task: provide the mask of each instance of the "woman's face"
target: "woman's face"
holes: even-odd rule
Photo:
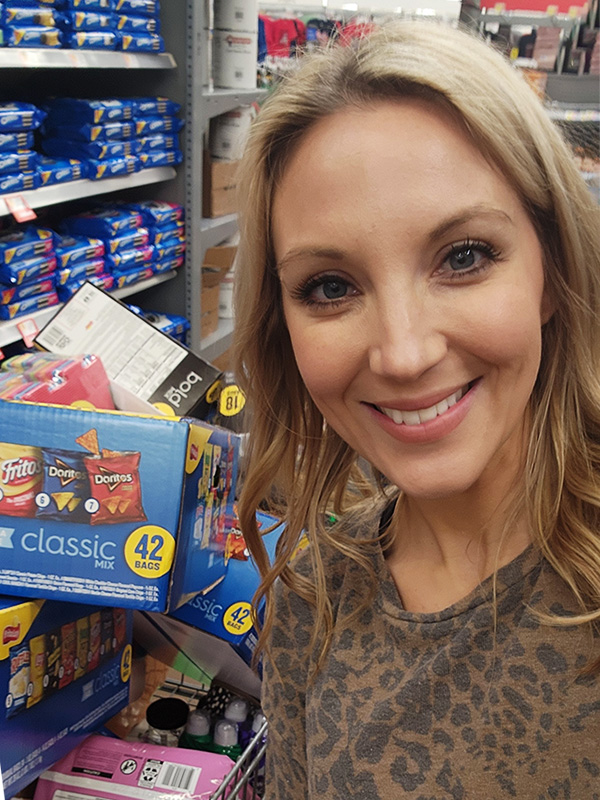
[[[354,448],[410,496],[437,498],[495,484],[500,476],[512,478],[518,471],[526,427],[526,409],[540,363],[542,323],[547,319],[541,248],[533,227],[512,188],[485,160],[450,116],[419,100],[405,100],[340,111],[314,125],[295,150],[275,195],[273,214],[274,244],[282,290],[284,312],[298,366],[309,393],[329,424]]]

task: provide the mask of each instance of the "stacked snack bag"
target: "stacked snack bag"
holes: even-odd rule
[[[112,0],[66,0],[66,7],[58,20],[63,32],[63,46],[75,49],[104,49],[113,50],[117,47],[118,39],[115,29],[115,21],[112,12]]]
[[[9,47],[44,48],[61,48],[63,41],[63,37],[60,27],[62,16],[54,6],[54,2],[43,2],[35,3],[30,0],[23,2],[7,0],[0,12],[0,29],[2,36],[2,44]]]
[[[89,280],[108,290],[113,288],[114,282],[107,272],[104,258],[105,248],[104,242],[100,239],[86,236],[56,235],[56,242],[57,270],[55,274],[55,280],[58,294],[61,301],[69,298],[85,280]]]
[[[48,115],[43,127],[42,151],[48,156],[62,158],[76,157],[82,159],[87,177],[93,180],[131,173],[149,167],[179,164],[183,158],[176,135],[185,123],[175,115],[180,111],[180,105],[162,97],[99,100],[70,98],[56,98],[46,105]]]
[[[129,51],[141,51],[160,52],[164,51],[164,41],[160,35],[159,0],[115,0],[114,4],[115,16],[115,26],[119,34],[118,49]]]
[[[58,304],[59,300],[54,283],[54,274],[57,264],[54,248],[54,239],[52,230],[27,226],[22,229],[0,236],[0,319],[11,319],[19,315]]]
[[[33,149],[34,139],[33,131],[39,127],[45,116],[44,112],[32,104],[15,102],[0,104],[0,193],[20,191],[28,189],[36,189],[40,184],[38,174],[36,170],[39,156]]]

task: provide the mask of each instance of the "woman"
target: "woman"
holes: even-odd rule
[[[248,146],[243,184],[243,248],[237,290],[237,339],[240,368],[253,412],[247,475],[239,508],[244,532],[261,572],[268,601],[261,642],[265,645],[264,710],[270,720],[268,775],[271,800],[306,798],[437,798],[590,798],[600,796],[600,700],[598,630],[600,618],[598,307],[600,271],[597,210],[559,135],[525,82],[499,55],[469,35],[434,25],[409,23],[382,30],[353,49],[338,48],[310,61],[262,110]],[[274,564],[269,566],[254,523],[255,509],[275,496],[288,523]],[[355,479],[358,456],[374,466],[381,489]],[[291,561],[303,527],[310,543],[305,553]],[[327,528],[325,513],[334,508],[341,520]]]

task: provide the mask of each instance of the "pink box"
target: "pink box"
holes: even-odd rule
[[[137,800],[160,800],[181,797],[187,800],[209,800],[234,765],[229,757],[208,752],[166,747],[138,742],[129,742],[96,735],[89,737],[78,747],[40,776],[33,800],[121,800],[125,798]]]

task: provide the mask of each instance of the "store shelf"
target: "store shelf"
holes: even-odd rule
[[[47,324],[64,304],[54,306],[24,315],[11,320],[0,322],[0,347],[16,342],[22,338],[17,325],[28,319],[35,321],[38,330]],[[116,298],[121,299],[136,294],[152,287],[173,279],[177,274],[175,270],[157,275],[133,285],[110,292]]]
[[[238,227],[237,213],[215,218],[203,218],[201,222],[202,244],[205,249],[215,246],[222,242],[237,231]]]
[[[67,68],[102,69],[170,69],[176,67],[176,63],[171,53],[134,53],[100,50],[81,50],[30,48],[1,48],[0,53],[0,68]]]
[[[172,179],[177,175],[173,167],[156,167],[140,171],[129,175],[95,181],[85,179],[47,187],[0,196],[0,216],[4,216],[10,213],[5,199],[17,194],[21,198],[32,208],[39,208],[116,191],[152,184]]]
[[[227,89],[203,90],[204,118],[209,119],[232,110],[242,105],[248,105],[256,101],[263,99],[267,94],[267,90],[263,89],[247,90]]]
[[[199,353],[205,360],[210,361],[218,357],[229,348],[232,342],[234,326],[234,319],[220,319],[217,330],[212,334],[202,340],[200,346]]]
[[[479,19],[482,24],[494,23],[523,26],[544,27],[555,27],[570,30],[575,24],[579,24],[580,20],[576,18],[564,16],[543,14],[537,15],[517,12],[513,13],[508,12],[503,14],[487,13],[481,13]]]
[[[548,107],[547,110],[550,119],[560,121],[585,122],[600,122],[600,108],[587,108],[565,107]]]

